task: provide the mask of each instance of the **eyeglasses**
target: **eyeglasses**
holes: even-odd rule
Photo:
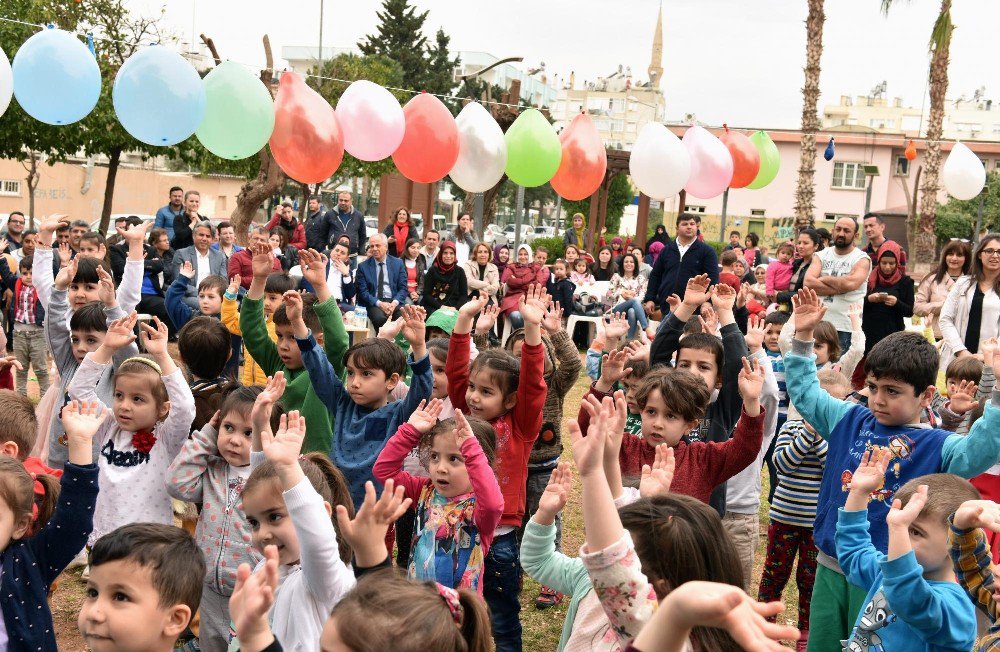
[[[985,249],[980,252],[984,255],[988,257],[1000,256],[1000,249]]]

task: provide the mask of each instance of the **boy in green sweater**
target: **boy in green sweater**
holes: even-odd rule
[[[268,245],[251,246],[253,279],[240,311],[240,325],[247,350],[268,376],[272,376],[278,371],[283,371],[288,384],[281,400],[285,411],[297,410],[306,418],[307,430],[302,452],[319,451],[328,454],[332,441],[332,420],[330,412],[317,396],[302,362],[300,349],[294,338],[293,329],[282,304],[272,316],[278,342],[273,342],[268,335],[263,308],[263,301],[266,279],[273,270],[273,253]],[[327,257],[312,250],[303,250],[298,254],[303,278],[311,284],[315,292],[315,301],[306,295],[303,302],[303,320],[315,335],[318,344],[323,347],[338,376],[344,373],[343,358],[348,346],[348,339],[339,308],[328,287],[326,280]]]

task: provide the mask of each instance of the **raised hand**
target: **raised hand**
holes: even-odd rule
[[[59,271],[54,280],[54,286],[56,290],[64,291],[68,288],[77,272],[78,260],[74,258],[68,261]]]
[[[71,260],[75,260],[72,250],[69,244],[65,242],[59,244],[57,252],[60,260],[60,264],[63,266],[67,265]]]
[[[797,338],[800,333],[807,339],[812,339],[812,334],[815,327],[822,319],[826,312],[826,307],[815,292],[809,288],[802,288],[792,298]]]
[[[287,414],[281,415],[277,433],[272,435],[269,431],[263,431],[261,435],[263,451],[266,457],[270,461],[279,469],[299,468],[298,461],[306,431],[305,418],[297,411],[292,411]]]
[[[40,236],[44,235],[48,236],[48,244],[51,244],[51,240],[52,236],[58,229],[64,225],[68,225],[70,221],[68,216],[63,214],[54,214],[47,217],[44,217],[38,220],[38,227]]]
[[[285,307],[287,319],[294,329],[295,325],[303,319],[303,303],[301,294],[293,290],[288,290],[281,296]]]
[[[131,314],[113,321],[108,325],[108,329],[102,345],[108,349],[116,351],[134,342],[136,338],[134,331],[138,318],[137,312],[132,312]]]
[[[74,400],[67,404],[61,412],[61,420],[68,439],[69,455],[69,462],[79,465],[87,465],[93,463],[93,456],[92,445],[94,437],[109,413],[108,408],[98,401],[86,402],[79,402]]]
[[[548,302],[548,295],[543,285],[536,284],[531,284],[519,301],[519,309],[526,324],[531,324],[540,325],[545,315]]]
[[[745,336],[745,340],[749,350],[752,353],[758,350],[762,347],[765,338],[766,330],[764,320],[755,315],[749,317],[747,331]]]
[[[407,422],[422,434],[427,434],[437,423],[443,408],[443,400],[434,398],[430,402],[422,400],[415,411],[410,416]]]
[[[753,398],[759,399],[764,381],[765,377],[765,372],[762,365],[755,359],[747,358],[743,358],[743,368],[740,372],[738,380],[738,387],[741,395],[744,399]]]
[[[274,269],[274,256],[272,248],[266,244],[258,244],[248,247],[252,257],[251,263],[254,276],[258,278],[266,278]]]
[[[422,306],[408,305],[401,306],[401,314],[403,321],[401,332],[404,338],[412,345],[423,344],[426,336],[426,311]]]
[[[413,500],[406,498],[404,486],[395,486],[394,480],[387,479],[381,496],[377,501],[373,482],[367,481],[365,487],[365,497],[353,520],[344,505],[336,505],[336,512],[340,533],[353,550],[355,555],[355,565],[361,567],[372,567],[384,561],[388,552],[385,546],[385,537],[390,525],[406,512]]]
[[[606,339],[609,343],[621,338],[628,332],[629,326],[626,313],[612,313],[606,317],[606,321],[603,325]]]
[[[117,304],[117,299],[116,290],[112,276],[101,266],[97,266],[97,273],[99,281],[98,288],[98,293],[99,299],[107,308],[114,308]]]
[[[976,397],[978,390],[977,384],[968,380],[961,380],[954,391],[949,394],[949,402],[948,406],[951,411],[957,414],[965,414],[978,405],[978,401]]]
[[[883,486],[885,473],[892,456],[891,452],[886,448],[878,448],[865,451],[859,465],[852,476],[850,484],[850,491],[859,495],[868,496]]]
[[[748,297],[752,296],[751,284],[743,282],[738,292],[734,306],[737,308],[741,308],[745,307]]]
[[[712,294],[711,289],[711,283],[707,274],[701,274],[688,280],[683,299],[683,303],[692,308],[696,309],[711,298]]]
[[[153,222],[140,222],[142,223],[132,225],[124,229],[119,227],[117,231],[129,245],[137,243],[141,246],[145,239],[148,229],[152,226]]]
[[[454,418],[456,426],[454,433],[455,439],[459,449],[467,439],[474,438],[474,434],[471,426],[460,409],[455,409]]]
[[[602,356],[601,375],[599,379],[600,385],[599,390],[606,393],[610,391],[615,383],[629,375],[632,370],[627,364],[629,352],[626,350],[616,350]]]
[[[191,261],[184,261],[179,268],[178,273],[186,278],[190,280],[195,278],[196,274],[194,267]]]
[[[991,337],[980,342],[979,347],[979,353],[983,355],[983,360],[984,364],[992,367],[993,365],[998,348],[998,339],[995,337]]]
[[[714,286],[711,298],[712,304],[717,313],[729,312],[733,311],[737,293],[732,287],[726,284],[718,284]]]
[[[278,402],[285,391],[286,383],[283,371],[278,371],[273,376],[268,378],[265,388],[256,398],[251,411],[251,423],[255,433],[260,433],[266,430],[270,431],[271,416],[274,404]]]
[[[585,437],[578,423],[575,419],[570,419],[567,425],[571,436],[574,460],[581,476],[586,477],[599,471],[603,473],[603,459],[607,436],[607,415],[612,412],[612,399],[606,396],[602,402],[602,409],[596,410],[589,402],[584,402],[580,405],[590,413],[590,423]]]
[[[13,367],[18,370],[23,371],[24,369],[23,365],[17,360],[16,356],[12,355],[7,355],[9,356],[0,357],[0,370],[6,369],[10,367]]]
[[[399,318],[387,320],[379,330],[377,336],[383,339],[394,340],[396,336],[400,333],[404,324],[404,319],[402,315]]]
[[[666,300],[668,305],[669,310],[671,313],[676,312],[677,307],[681,306],[682,299],[675,293],[668,296]]]
[[[642,341],[637,339],[630,342],[626,345],[627,357],[628,361],[635,361],[639,360],[648,362],[651,349],[651,343],[648,341]]]
[[[559,462],[558,466],[553,470],[548,483],[543,493],[539,498],[538,505],[533,518],[542,525],[549,525],[553,523],[557,514],[564,508],[568,500],[572,487],[572,466],[567,462]]]
[[[665,444],[659,444],[655,449],[655,457],[653,466],[643,464],[639,486],[640,497],[648,497],[668,494],[673,480],[675,468],[674,449]]]
[[[852,330],[857,331],[861,329],[863,306],[861,302],[854,302],[848,308],[848,316],[852,325]]]
[[[471,322],[485,307],[489,299],[486,293],[480,292],[478,296],[472,296],[459,310],[460,317],[465,317]]]
[[[167,349],[168,339],[168,330],[167,325],[154,316],[154,326],[144,323],[140,323],[140,328],[141,342],[145,350],[159,361],[165,358],[170,359]]]
[[[562,329],[562,322],[563,310],[558,302],[550,302],[548,308],[542,321],[542,328],[550,334],[554,334]]]
[[[240,274],[236,274],[230,279],[230,283],[227,289],[227,292],[232,295],[237,295],[241,286],[242,279]]]
[[[482,335],[487,333],[493,329],[500,314],[500,308],[498,304],[494,304],[484,307],[476,322],[475,327],[476,334]]]
[[[628,414],[627,405],[623,392],[620,390],[614,393],[613,398],[613,411],[607,415],[606,428],[609,439],[617,438],[619,448],[620,443],[627,419]]]
[[[963,502],[955,514],[953,521],[956,528],[963,529],[981,528],[1000,533],[1000,505],[993,501],[987,500],[971,500]]]
[[[886,517],[886,523],[891,528],[907,528],[912,522],[918,518],[927,501],[928,491],[928,485],[919,485],[917,490],[910,498],[905,507],[902,506],[902,502],[898,499],[894,499],[890,510]]]
[[[327,256],[312,249],[304,249],[299,251],[298,258],[303,277],[307,281],[314,287],[319,284],[325,284],[327,275],[327,264],[328,260]]]
[[[257,572],[253,573],[249,564],[241,564],[237,570],[236,581],[233,592],[229,599],[230,615],[242,648],[253,650],[262,650],[274,641],[268,622],[268,614],[274,602],[279,576],[278,568],[279,562],[277,546],[269,545],[264,548],[265,563]]]

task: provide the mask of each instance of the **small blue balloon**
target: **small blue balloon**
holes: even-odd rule
[[[831,137],[826,148],[824,152],[824,157],[826,161],[831,161],[834,157],[835,152],[834,145],[834,139],[835,138]]]
[[[74,34],[50,27],[29,38],[17,51],[12,65],[14,80],[14,96],[27,114],[42,122],[55,125],[65,125],[74,123],[86,117],[96,106],[101,90],[101,74],[94,56]]]
[[[167,146],[177,144],[192,135],[202,122],[205,113],[206,95],[201,78],[191,65],[178,54],[165,47],[156,45],[142,49],[125,61],[116,76],[112,92],[114,108],[119,121],[126,131],[138,140],[154,146]]]

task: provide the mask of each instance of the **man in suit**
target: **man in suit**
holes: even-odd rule
[[[404,304],[408,296],[405,266],[401,260],[388,255],[388,243],[384,234],[375,234],[369,241],[368,258],[358,266],[356,283],[357,289],[358,304],[366,308],[369,318],[377,331],[391,317],[396,319],[399,315],[400,306]]]
[[[207,276],[218,275],[227,278],[226,271],[226,257],[221,251],[211,249],[211,245],[215,235],[215,230],[209,221],[203,221],[194,225],[192,231],[193,245],[176,251],[173,260],[174,278],[176,278],[180,268],[184,262],[190,262],[195,270],[195,277],[189,286],[184,301],[194,309],[198,310],[197,287]]]
[[[670,295],[676,294],[683,299],[688,280],[700,274],[708,274],[711,284],[717,284],[719,280],[718,257],[713,247],[698,239],[698,229],[700,220],[697,216],[681,212],[677,217],[676,226],[677,235],[674,241],[669,242],[661,252],[654,265],[648,281],[646,294],[643,299],[646,312],[651,315],[658,309],[664,317],[669,311],[667,299]]]
[[[341,234],[346,234],[350,239],[349,260],[352,273],[358,266],[358,255],[366,250],[367,233],[363,214],[353,207],[351,193],[344,191],[338,194],[338,207],[326,213],[326,217],[330,218],[331,226],[329,233],[329,242],[336,242]]]

